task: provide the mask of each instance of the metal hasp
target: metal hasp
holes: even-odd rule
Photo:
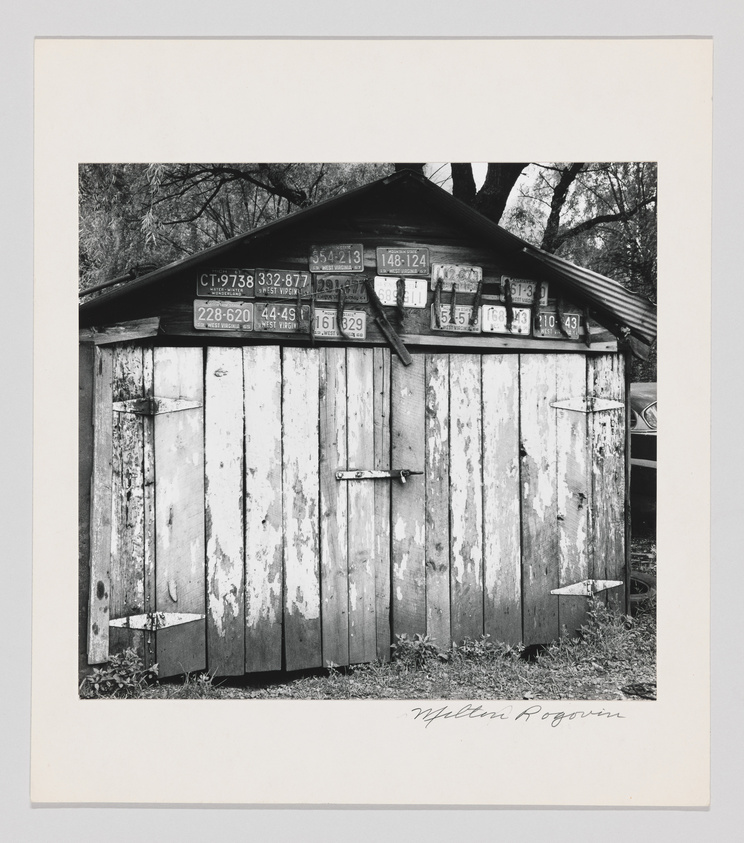
[[[405,469],[379,470],[360,470],[353,469],[345,471],[337,471],[335,476],[337,480],[364,480],[387,479],[398,479],[405,484],[407,477],[413,475],[421,475],[425,472]]]
[[[622,581],[588,579],[550,591],[551,595],[566,596],[592,596],[600,592],[623,585]]]

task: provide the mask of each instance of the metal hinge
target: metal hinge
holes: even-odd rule
[[[178,399],[151,397],[144,397],[112,403],[114,412],[135,414],[152,416],[152,415],[175,412],[194,408],[203,407],[203,402],[185,399]]]
[[[578,398],[560,400],[550,404],[552,408],[569,410],[586,413],[590,413],[624,408],[624,403],[619,401],[591,396],[587,398],[580,397]]]
[[[337,471],[335,475],[337,480],[364,480],[387,479],[398,479],[405,484],[407,477],[413,475],[422,475],[424,471],[417,471],[405,469],[381,470],[366,470],[352,469],[345,471]]]
[[[135,615],[114,619],[109,622],[109,627],[150,631],[176,626],[205,619],[205,615],[196,613],[152,612],[148,613]]]
[[[561,596],[592,596],[600,592],[623,585],[622,581],[586,579],[582,581],[556,589],[550,591],[550,594]]]

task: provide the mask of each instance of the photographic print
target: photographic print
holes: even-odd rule
[[[207,699],[652,700],[656,698],[656,164],[652,162],[85,164],[79,166],[80,383],[79,448],[79,687],[81,698]]]
[[[709,682],[707,404],[689,412],[689,384],[708,389],[711,44],[703,40],[151,40],[47,39],[37,42],[35,132],[34,539],[32,800],[46,802],[235,805],[704,805],[708,798]],[[662,437],[656,490],[655,383],[660,387]],[[143,750],[169,764],[143,762]]]

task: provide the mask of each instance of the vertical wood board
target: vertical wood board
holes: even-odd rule
[[[112,489],[112,440],[113,426],[112,399],[113,351],[109,348],[96,348],[94,358],[95,373],[94,384],[94,439],[91,498],[90,541],[90,597],[88,611],[88,663],[92,665],[107,662],[109,654],[109,625]]]
[[[111,557],[111,594],[110,619],[123,618],[142,613],[144,609],[144,459],[143,418],[139,414],[118,411],[113,414],[112,540]],[[143,397],[143,360],[141,347],[129,343],[114,346],[112,397],[115,403]],[[110,632],[110,652],[119,652],[131,646],[144,659],[144,637],[141,631],[112,628]]]
[[[143,416],[143,452],[144,510],[143,569],[144,612],[148,613],[155,612],[157,603],[156,584],[155,532],[155,493],[154,416]],[[143,348],[143,395],[148,398],[154,398],[154,360],[152,348]],[[149,667],[153,665],[157,659],[155,632],[144,631],[145,664]]]
[[[320,609],[319,561],[319,351],[315,349],[284,348],[283,353],[282,396],[284,537],[284,573],[285,595],[284,612],[286,669],[291,670],[322,666]]]
[[[157,413],[154,422],[156,493],[156,599],[158,611],[204,614],[205,610],[205,561],[203,356],[201,348],[180,348],[158,347],[154,349],[154,389],[156,397],[200,401],[202,406],[174,412]],[[158,660],[162,676],[206,668],[206,634],[201,623],[202,636],[196,635],[172,659],[170,650],[161,652],[158,645]]]
[[[347,484],[336,480],[335,471],[347,468],[346,349],[337,347],[322,349],[320,372],[320,539],[321,546],[320,563],[323,664],[349,665],[349,611],[347,547]]]
[[[205,375],[205,487],[208,669],[210,673],[220,675],[244,674],[245,654],[244,578],[243,471],[244,439],[243,435],[244,387],[242,352],[240,348],[210,347],[207,351]]]
[[[452,637],[459,643],[466,637],[477,639],[483,634],[483,539],[481,395],[481,368],[479,355],[451,354],[450,359],[450,476]]]
[[[246,346],[243,350],[245,417],[245,574],[246,672],[277,670],[282,668],[283,584],[283,546],[282,461],[281,362],[280,349],[275,346]]]
[[[556,433],[555,410],[549,405],[556,400],[556,363],[554,355],[520,355],[520,434],[522,509],[522,550],[523,638],[525,645],[550,642],[558,637],[558,598],[549,592],[558,586],[559,548],[557,522],[556,477]]]
[[[591,482],[587,461],[587,441],[588,413],[559,408],[554,410],[556,421],[556,458],[557,508],[559,547],[559,586],[563,587],[589,578],[588,541],[588,515],[591,505]],[[581,355],[556,355],[556,392],[559,402],[571,399],[586,399],[586,359]],[[558,596],[559,622],[561,634],[565,631],[569,636],[575,634],[586,621],[586,611],[589,605],[586,596]]]
[[[592,412],[590,422],[590,447],[593,484],[592,524],[593,576],[602,579],[624,580],[625,560],[625,413],[623,408]],[[587,373],[587,387],[590,395],[624,402],[624,362],[622,356],[608,354],[589,358]],[[615,588],[607,593],[608,602],[620,611],[624,608],[624,588]]]
[[[426,354],[425,359],[426,397],[425,433],[426,487],[425,507],[426,521],[426,624],[427,632],[439,647],[446,648],[450,646],[452,639],[450,603],[450,503],[449,486],[450,482],[449,463],[450,458],[449,439],[449,401],[450,397],[449,356],[445,354]]]
[[[393,634],[426,634],[425,569],[425,476],[410,476],[405,484],[397,481],[392,484],[391,505],[392,537],[392,614]],[[424,355],[414,355],[411,365],[405,366],[396,358],[392,358],[391,391],[392,419],[391,452],[392,468],[425,471],[425,414]]]
[[[94,379],[95,349],[92,343],[80,343],[79,348],[78,404],[78,452],[79,458],[78,479],[78,638],[79,670],[84,670],[87,666],[88,605],[90,601],[90,552],[91,496],[94,444],[93,410],[95,387]]]
[[[391,482],[374,483],[375,509],[376,612],[377,657],[386,660],[390,658],[391,630],[390,609],[391,581],[390,524]],[[389,349],[374,348],[374,469],[381,470],[390,470],[391,426],[390,389],[391,361]]]
[[[494,640],[517,645],[522,639],[521,544],[519,450],[519,358],[515,355],[484,355],[482,359],[483,449],[484,591],[484,631]]]
[[[348,484],[348,526],[349,656],[351,664],[375,660],[377,648],[376,632],[375,551],[375,484],[380,481],[350,480]],[[349,468],[371,469],[374,464],[374,361],[372,348],[348,348],[347,354],[347,443]]]

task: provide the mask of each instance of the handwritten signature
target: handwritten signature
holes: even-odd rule
[[[487,719],[485,720],[515,721],[522,720],[527,723],[532,720],[548,722],[553,729],[566,721],[583,720],[587,718],[626,719],[618,712],[607,711],[601,708],[597,710],[557,711],[543,710],[543,706],[534,703],[515,714],[515,708],[511,703],[496,710],[484,709],[482,705],[475,705],[468,703],[457,709],[453,709],[446,705],[439,708],[430,708],[415,707],[410,710],[415,713],[413,720],[421,720],[427,728],[433,723],[439,720]]]

